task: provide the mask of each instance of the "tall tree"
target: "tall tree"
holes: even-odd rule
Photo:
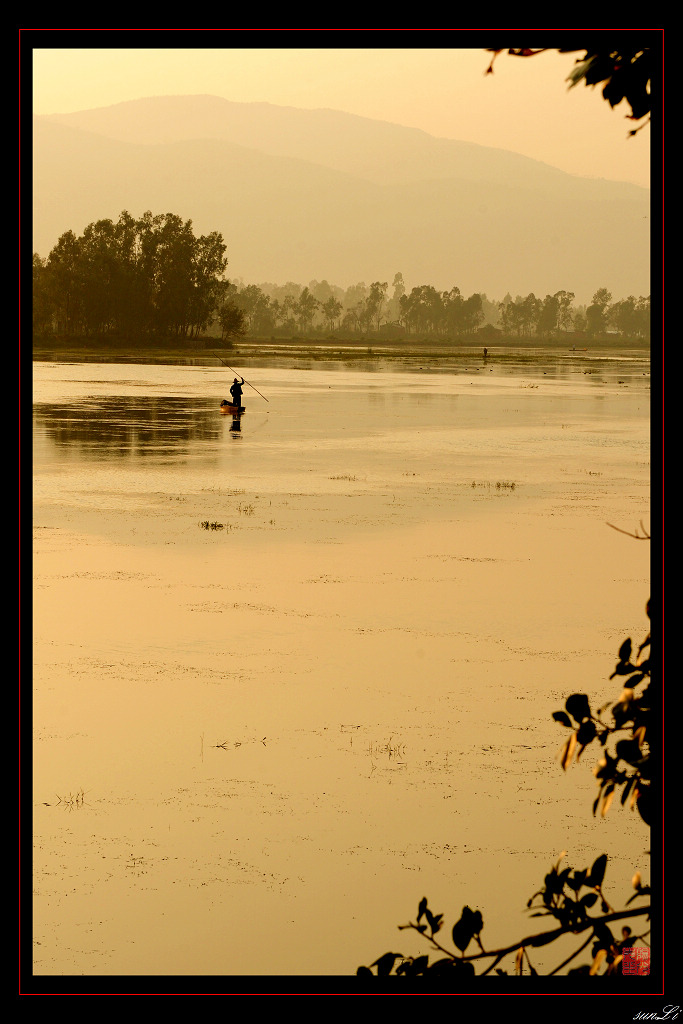
[[[380,322],[385,306],[388,286],[388,282],[375,282],[370,285],[370,292],[366,299],[367,315],[369,321],[374,323],[376,330],[379,330]]]
[[[79,239],[70,231],[61,236],[42,268],[40,280],[43,297],[49,297],[52,307],[52,319],[61,333],[103,335],[111,332],[130,337],[151,332],[161,335],[193,336],[208,326],[223,295],[221,286],[227,261],[222,236],[216,232],[196,238],[190,221],[184,222],[175,214],[155,215],[148,211],[135,221],[125,209],[116,223],[103,219],[89,224]]]
[[[323,302],[321,306],[321,311],[329,330],[333,330],[338,323],[343,311],[343,306],[341,302],[332,295],[327,301]]]
[[[387,316],[390,321],[397,321],[401,318],[400,297],[405,294],[406,289],[402,273],[398,272],[394,276],[392,284],[392,294],[388,301],[387,308]]]
[[[32,327],[34,335],[39,335],[45,333],[52,327],[54,310],[49,288],[49,275],[46,269],[45,262],[38,254],[34,252],[32,268]]]
[[[49,274],[49,283],[48,288],[53,302],[58,331],[67,334],[75,334],[82,329],[82,289],[81,248],[80,243],[73,231],[69,230],[60,237],[47,258],[46,268]]]
[[[590,334],[595,335],[604,333],[607,329],[607,313],[609,305],[612,299],[611,293],[605,288],[600,288],[594,293],[591,304],[586,308],[586,329]]]
[[[574,293],[562,290],[555,293],[555,297],[558,301],[557,316],[557,326],[560,331],[568,331],[572,324],[573,318],[572,306],[575,298]]]
[[[270,306],[270,301],[268,297],[258,285],[251,284],[245,286],[238,291],[234,298],[234,302],[244,315],[248,329],[252,332],[256,332],[260,323],[264,318]]]
[[[313,322],[316,313],[319,307],[319,303],[306,286],[302,291],[297,304],[297,318],[300,329],[305,333],[309,331]]]
[[[536,329],[537,333],[548,336],[552,335],[556,329],[558,324],[559,306],[559,301],[556,295],[546,295],[539,308],[536,324]]]

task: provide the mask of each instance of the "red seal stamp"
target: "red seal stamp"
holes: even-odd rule
[[[649,975],[650,971],[650,949],[645,947],[627,946],[622,951],[622,962],[621,966],[623,975]]]

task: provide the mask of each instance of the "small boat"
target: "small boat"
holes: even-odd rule
[[[220,406],[220,412],[223,414],[237,415],[245,412],[245,406],[240,406],[234,405],[223,401]]]

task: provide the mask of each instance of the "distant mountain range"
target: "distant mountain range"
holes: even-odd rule
[[[236,103],[212,96],[169,96],[148,98],[70,114],[35,116],[33,127],[33,249],[45,257],[65,230],[80,234],[91,221],[117,217],[124,209],[137,218],[146,210],[191,218],[196,235],[220,230],[227,245],[228,277],[252,283],[325,280],[342,287],[362,281],[389,281],[400,271],[408,288],[428,283],[443,291],[457,285],[465,295],[483,291],[491,299],[532,292],[542,297],[562,289],[574,292],[578,302],[587,302],[598,287],[608,287],[615,299],[650,294],[650,192],[630,183],[579,177],[508,151],[432,136],[419,130],[326,109],[306,110],[263,103]]]

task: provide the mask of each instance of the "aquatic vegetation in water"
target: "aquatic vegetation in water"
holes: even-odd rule
[[[394,741],[394,737],[392,736],[384,743],[371,742],[369,745],[369,750],[371,758],[386,756],[390,760],[394,760],[401,759],[397,762],[403,764],[403,758],[405,755],[405,745]]]
[[[70,809],[81,808],[84,804],[85,791],[81,789],[74,794],[70,794],[67,796],[61,796],[57,795],[57,804],[55,805],[51,804],[46,801],[43,802],[45,806],[53,806],[60,805]]]
[[[476,481],[472,481],[471,486],[472,489],[481,488],[485,488],[489,490],[494,486],[497,491],[506,490],[514,491],[517,485],[514,481],[498,481],[494,484],[489,481],[478,482]]]
[[[245,741],[237,740],[229,742],[227,740],[223,742],[215,744],[214,747],[216,749],[222,749],[227,750],[231,745],[234,749],[242,746],[243,742],[248,742],[250,741]],[[265,746],[267,736],[266,738],[265,736],[259,741],[254,740],[250,742],[258,742]]]

